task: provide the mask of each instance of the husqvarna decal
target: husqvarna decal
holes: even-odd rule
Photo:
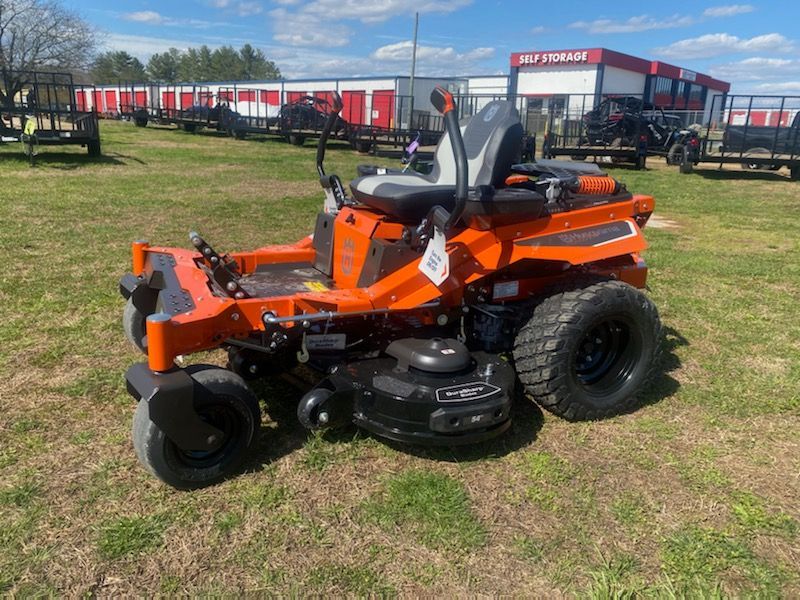
[[[609,223],[601,225],[557,233],[525,240],[516,243],[520,245],[527,246],[537,246],[560,247],[566,246],[577,247],[596,247],[634,237],[638,234],[636,226],[629,220]]]

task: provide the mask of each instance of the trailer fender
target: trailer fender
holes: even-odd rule
[[[222,443],[224,436],[222,431],[203,421],[194,408],[194,399],[211,392],[195,380],[183,369],[177,367],[167,372],[153,372],[145,362],[133,364],[127,371],[125,376],[128,393],[137,400],[147,402],[151,421],[177,446],[183,451],[210,451],[216,449]]]

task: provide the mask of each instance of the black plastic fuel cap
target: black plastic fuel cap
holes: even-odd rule
[[[418,370],[433,373],[451,373],[466,370],[471,364],[471,354],[464,344],[455,339],[432,338],[428,339],[405,338],[393,342],[386,348],[386,353],[398,361],[397,368],[406,372],[411,367]]]

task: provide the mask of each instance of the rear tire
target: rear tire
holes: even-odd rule
[[[197,365],[186,369],[192,378],[211,393],[195,399],[195,409],[202,419],[221,429],[225,434],[221,447],[211,452],[188,452],[180,449],[150,420],[147,400],[140,400],[133,420],[133,443],[136,454],[142,464],[147,470],[170,486],[180,489],[194,489],[207,486],[221,481],[236,471],[255,442],[259,433],[261,416],[257,399],[241,378],[228,370],[206,365]]]
[[[134,306],[132,299],[128,299],[123,312],[122,320],[123,330],[126,337],[133,346],[140,351],[146,354],[147,352],[144,342],[144,338],[146,334],[146,316]]]
[[[576,289],[553,294],[538,304],[529,320],[517,334],[513,352],[518,376],[526,392],[548,411],[571,421],[606,418],[633,409],[637,404],[637,395],[655,373],[660,342],[661,326],[655,305],[640,290],[619,281],[603,281]]]

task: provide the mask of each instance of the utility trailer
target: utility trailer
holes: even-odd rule
[[[104,111],[133,121],[137,127],[145,127],[150,123],[165,125],[174,125],[189,132],[193,132],[203,128],[214,130],[219,129],[220,113],[227,107],[227,100],[219,95],[213,94],[209,87],[200,85],[138,83],[127,82],[118,84],[119,96],[119,107],[117,113],[106,106]]]
[[[2,70],[2,104],[0,108],[0,143],[24,141],[32,156],[36,145],[46,146],[79,145],[87,148],[90,156],[100,156],[101,150],[97,111],[88,108],[87,98],[95,93],[93,87],[76,85],[70,73],[27,71],[10,71]]]
[[[703,163],[717,164],[720,170],[726,164],[739,164],[745,170],[776,170],[787,166],[792,180],[800,180],[800,96],[726,95],[715,95],[712,99],[710,117],[699,134],[698,152],[694,157],[684,156],[681,165],[681,172],[691,172],[693,166]]]
[[[631,163],[638,169],[644,167],[648,153],[649,130],[645,112],[654,109],[653,105],[646,103],[641,95],[604,95],[598,103],[595,94],[574,94],[553,97],[541,114],[547,124],[542,147],[542,158],[554,158],[567,155],[574,160],[584,160],[589,157],[603,161],[618,163]]]

